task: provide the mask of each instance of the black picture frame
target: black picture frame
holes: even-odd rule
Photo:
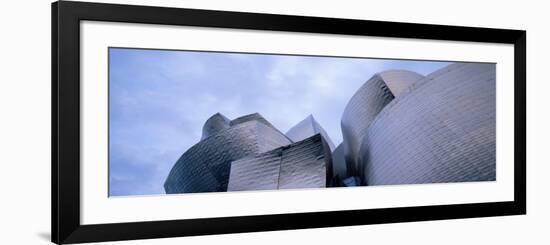
[[[216,234],[342,226],[480,217],[526,214],[526,31],[498,29],[374,21],[234,12],[94,3],[62,1],[52,3],[52,146],[51,173],[52,177],[51,220],[52,242],[60,244],[171,237]],[[80,224],[80,37],[80,24],[83,20],[227,28],[259,30],[371,36],[514,44],[514,154],[514,201],[373,209],[232,217],[84,225]]]

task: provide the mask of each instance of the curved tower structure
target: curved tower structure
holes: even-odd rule
[[[210,136],[210,135],[214,135],[221,131],[226,129],[230,127],[230,120],[226,117],[220,113],[216,113],[207,120],[204,125],[202,129],[202,135],[201,140],[206,138]]]
[[[375,120],[370,123],[367,135],[363,138],[359,161],[365,165],[364,173],[366,185],[433,183],[496,180],[495,143],[495,117],[496,109],[495,64],[456,63],[436,71],[418,82],[412,87],[403,91],[400,96],[388,104]]]
[[[271,150],[292,143],[286,136],[276,129],[270,124],[260,115],[256,113],[239,118],[232,121],[227,124],[224,116],[220,114],[215,114],[206,122],[202,140],[187,150],[179,159],[171,170],[165,182],[164,186],[166,193],[221,192],[226,191],[229,178],[230,165],[232,161],[248,156]]]
[[[344,156],[347,164],[348,176],[361,176],[364,169],[358,161],[360,146],[363,139],[367,134],[368,127],[382,109],[396,97],[402,95],[400,94],[415,82],[424,77],[414,72],[402,70],[389,70],[375,75],[370,79],[364,83],[352,97],[346,106],[342,117],[341,124],[343,138]]]

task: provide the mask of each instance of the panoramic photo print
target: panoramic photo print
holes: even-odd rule
[[[371,186],[496,181],[496,63],[486,63],[273,54],[122,48],[110,47],[109,51],[109,196],[160,195],[168,194],[346,187],[367,188]]]

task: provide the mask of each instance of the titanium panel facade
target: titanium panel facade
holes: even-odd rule
[[[326,132],[322,127],[315,119],[312,115],[310,115],[290,129],[285,135],[290,138],[293,142],[297,142],[303,140],[312,136],[319,133],[322,135],[332,151],[335,147],[332,141]]]
[[[343,143],[340,143],[332,153],[333,176],[333,183],[336,185],[342,185],[342,181],[347,178],[349,177],[346,163],[344,155],[344,148]]]
[[[384,109],[370,125],[367,136],[363,138],[360,161],[365,165],[364,173],[366,185],[432,183],[476,181],[490,181],[496,179],[495,136],[496,91],[495,82],[495,64],[456,63],[434,72],[410,87],[388,105]]]
[[[425,77],[413,72],[398,70],[385,71],[375,75],[359,88],[345,108],[341,122],[343,141],[336,149],[322,126],[310,115],[283,134],[258,113],[247,115],[231,120],[217,112],[204,123],[201,141],[186,151],[174,165],[164,185],[166,193],[212,192],[306,188],[319,188],[337,186],[382,185],[479,181],[496,180],[495,131],[496,107],[495,64],[469,63],[456,63],[443,68]]]
[[[210,135],[214,135],[221,131],[230,127],[230,120],[226,117],[220,113],[216,113],[207,120],[204,125],[202,131],[202,135],[201,140],[202,140],[210,136]]]
[[[394,97],[398,97],[413,84],[417,81],[425,77],[415,72],[404,70],[388,70],[383,72],[377,73],[387,85],[394,96]]]
[[[262,190],[288,189],[301,188],[322,188],[330,186],[329,176],[332,176],[332,166],[330,149],[324,138],[319,134],[298,142],[263,153],[243,158],[232,162],[228,187],[227,191]]]
[[[271,126],[264,123],[265,120],[258,114],[252,116],[248,116],[246,120],[231,121],[231,126],[205,138],[186,151],[175,164],[171,170],[164,185],[166,193],[222,192],[226,191],[229,178],[230,165],[232,161],[248,156],[271,150],[275,148],[290,144],[291,142],[286,136]]]
[[[417,73],[401,70],[389,70],[391,71],[382,72],[375,75],[370,79],[364,83],[352,97],[346,106],[341,121],[341,125],[343,137],[344,153],[349,176],[358,176],[362,175],[364,168],[358,162],[360,146],[363,139],[367,134],[368,127],[382,109],[393,100],[396,94],[400,95],[405,89],[423,77]]]
[[[237,118],[233,120],[230,122],[230,126],[232,126],[246,122],[251,121],[257,121],[262,123],[274,129],[276,129],[271,123],[264,118],[258,113],[254,113],[246,115]]]

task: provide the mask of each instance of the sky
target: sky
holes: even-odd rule
[[[284,133],[311,114],[325,130],[335,145],[342,143],[340,120],[347,103],[360,86],[378,72],[393,69],[404,69],[426,75],[449,64],[444,62],[328,57],[187,51],[109,48],[109,196],[116,196],[165,194],[163,184],[171,168],[184,152],[200,140],[204,122],[218,111],[230,119],[257,112]]]

